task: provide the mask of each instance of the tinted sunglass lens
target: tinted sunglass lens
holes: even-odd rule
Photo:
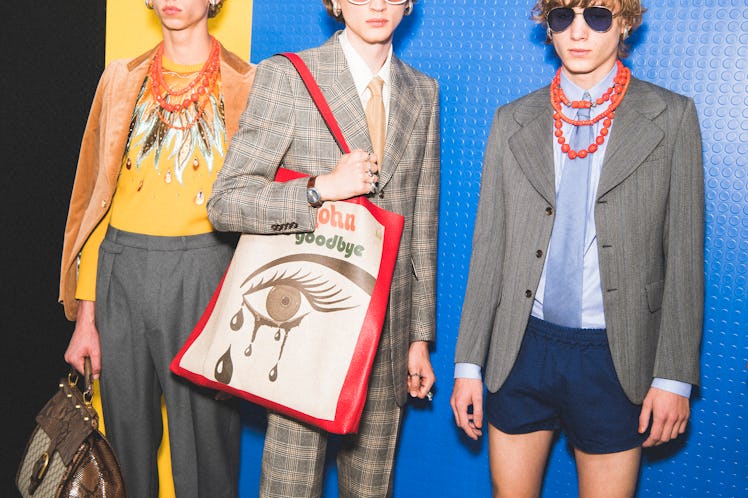
[[[547,19],[548,25],[552,31],[557,32],[563,31],[571,25],[574,19],[575,14],[572,8],[559,7],[551,10],[548,14]]]
[[[591,29],[600,32],[606,32],[611,28],[613,16],[611,11],[605,8],[599,7],[589,7],[584,10],[583,15],[586,22]]]

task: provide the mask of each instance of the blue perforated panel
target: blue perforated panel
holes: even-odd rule
[[[747,0],[665,0],[646,2],[645,23],[632,39],[633,51],[628,63],[636,76],[695,98],[703,133],[707,212],[705,272],[707,276],[706,315],[702,359],[702,386],[693,405],[688,438],[661,450],[646,453],[639,486],[639,496],[687,497],[691,496],[748,497],[746,422],[746,390],[748,351],[746,328],[746,276],[748,272],[748,187],[746,183],[746,159],[748,152],[748,9]],[[454,427],[448,401],[452,386],[452,360],[469,262],[470,248],[484,146],[494,108],[548,83],[558,63],[551,49],[543,45],[544,33],[528,19],[533,0],[421,0],[399,30],[395,50],[403,59],[439,80],[442,94],[442,198],[439,247],[438,346],[432,357],[439,381],[433,404],[409,408],[404,424],[395,478],[395,497],[490,497],[486,443],[470,444]],[[319,0],[255,0],[252,51],[254,63],[278,51],[294,51],[323,43],[339,25],[328,18]],[[262,417],[258,410],[246,409],[241,483],[243,497],[256,496],[262,445]],[[552,451],[543,497],[576,496],[577,486],[572,458],[562,437]],[[325,496],[337,496],[332,464],[325,487]]]

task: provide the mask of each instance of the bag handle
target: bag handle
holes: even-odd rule
[[[348,146],[336,120],[322,92],[304,61],[298,54],[290,52],[285,52],[277,54],[288,59],[293,65],[299,74],[317,108],[322,116],[325,123],[340,149],[344,154],[348,154],[350,151]]]
[[[91,360],[89,356],[85,356],[84,359],[84,372],[83,376],[84,382],[84,388],[82,392],[83,398],[85,402],[90,407],[94,393],[94,386]],[[72,387],[77,386],[79,378],[78,372],[72,367],[68,377],[68,384]]]

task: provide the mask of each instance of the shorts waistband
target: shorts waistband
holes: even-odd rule
[[[189,250],[205,248],[227,244],[231,242],[232,234],[220,232],[210,232],[202,234],[182,236],[161,236],[141,234],[120,230],[115,228],[110,225],[107,230],[105,240],[128,247],[159,251],[168,251]]]
[[[572,328],[559,325],[543,320],[531,315],[528,322],[527,329],[527,333],[531,333],[551,340],[573,344],[582,344],[596,346],[607,346],[608,344],[606,329],[588,328]]]

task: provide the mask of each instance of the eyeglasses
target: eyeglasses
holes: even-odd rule
[[[355,5],[364,5],[368,4],[371,0],[348,0],[349,3]],[[392,5],[400,5],[404,4],[408,0],[385,0],[386,3]]]
[[[603,33],[608,31],[611,28],[613,20],[618,14],[614,14],[610,9],[602,6],[591,6],[583,9],[583,12],[579,13],[575,12],[573,8],[567,7],[559,7],[551,9],[547,15],[547,24],[552,32],[562,32],[568,28],[573,22],[576,16],[581,14],[587,24],[592,30]]]

